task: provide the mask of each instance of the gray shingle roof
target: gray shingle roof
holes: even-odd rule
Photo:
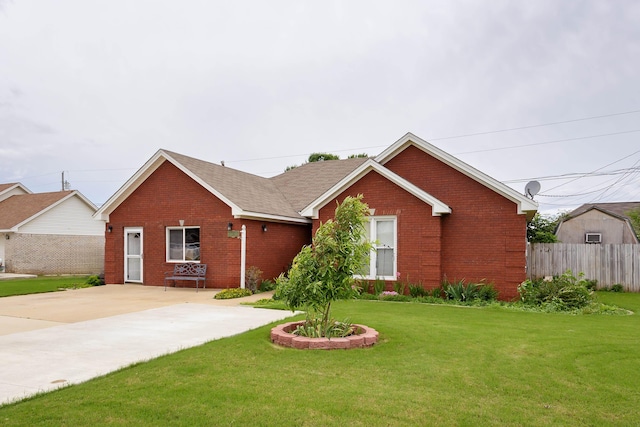
[[[611,203],[599,203],[585,204],[577,208],[573,211],[569,213],[569,217],[574,217],[582,214],[593,208],[597,208],[604,211],[609,212],[618,216],[623,217],[627,217],[626,212],[636,209],[640,209],[640,202],[615,202]]]
[[[271,179],[284,195],[296,211],[300,211],[365,162],[368,158],[352,158],[354,159],[334,160],[308,163],[271,178]]]
[[[299,219],[303,217],[298,212],[367,160],[363,158],[347,159],[308,163],[271,178],[262,177],[166,150],[161,150],[235,205],[248,212],[287,217]]]

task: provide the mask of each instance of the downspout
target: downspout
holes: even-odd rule
[[[241,230],[241,265],[240,284],[240,288],[245,289],[245,282],[246,260],[246,225],[243,224]]]

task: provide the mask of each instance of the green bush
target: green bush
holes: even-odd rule
[[[239,298],[249,296],[253,294],[252,290],[247,289],[237,288],[230,288],[221,291],[214,296],[215,299],[226,299]]]
[[[624,292],[624,288],[622,284],[618,283],[613,285],[612,286],[610,290],[612,291],[610,292]]]
[[[403,282],[398,281],[394,283],[394,289],[399,295],[403,295],[405,294],[406,284]]]
[[[91,275],[93,276],[89,276],[86,282],[87,285],[92,286],[100,286],[105,284],[104,280],[99,277],[101,276],[95,275]]]
[[[380,294],[385,290],[386,286],[386,285],[385,281],[380,279],[376,279],[373,284],[374,292],[375,295],[379,295]]]
[[[264,280],[260,283],[259,287],[259,291],[264,292],[272,291],[276,288],[276,284],[274,281],[270,280]]]
[[[598,281],[595,279],[589,279],[585,280],[585,286],[591,291],[595,291],[597,288]]]
[[[477,298],[482,301],[493,301],[497,300],[499,292],[494,288],[493,284],[480,284],[478,288]]]
[[[340,338],[352,335],[356,332],[356,327],[347,320],[343,322],[332,320],[331,318],[329,322],[324,322],[322,318],[311,318],[306,320],[304,324],[297,326],[291,333],[295,335],[311,338],[319,338],[323,337],[330,338]]]
[[[428,291],[421,285],[423,284],[409,284],[409,295],[414,298],[422,297],[427,295]]]
[[[465,283],[464,279],[455,283],[451,283],[445,282],[443,285],[443,290],[446,298],[450,300],[461,301],[472,301],[478,297],[478,285],[472,283],[466,284]]]
[[[378,298],[379,297],[375,295],[370,293],[364,292],[357,296],[358,299],[367,300],[377,300]]]
[[[527,280],[518,287],[518,291],[522,302],[526,305],[543,307],[548,311],[565,311],[583,308],[590,304],[593,300],[592,293],[587,287],[587,281],[583,279],[581,274],[576,278],[570,270],[561,275],[553,277],[551,280]]]

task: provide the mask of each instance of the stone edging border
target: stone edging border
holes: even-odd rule
[[[347,349],[369,347],[377,343],[379,334],[376,330],[364,325],[354,324],[359,330],[359,334],[341,338],[310,338],[298,336],[290,333],[295,327],[304,323],[304,321],[297,321],[279,325],[271,329],[270,337],[272,342],[280,346],[301,349],[321,349],[325,350],[338,349]]]

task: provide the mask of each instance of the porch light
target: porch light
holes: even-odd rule
[[[113,228],[110,224],[107,228],[108,233],[111,233],[113,229]]]
[[[232,231],[233,227],[233,223],[232,222],[228,222],[227,229],[228,231]]]
[[[267,226],[268,225],[264,224],[262,226],[262,231],[265,232],[267,231]]]

